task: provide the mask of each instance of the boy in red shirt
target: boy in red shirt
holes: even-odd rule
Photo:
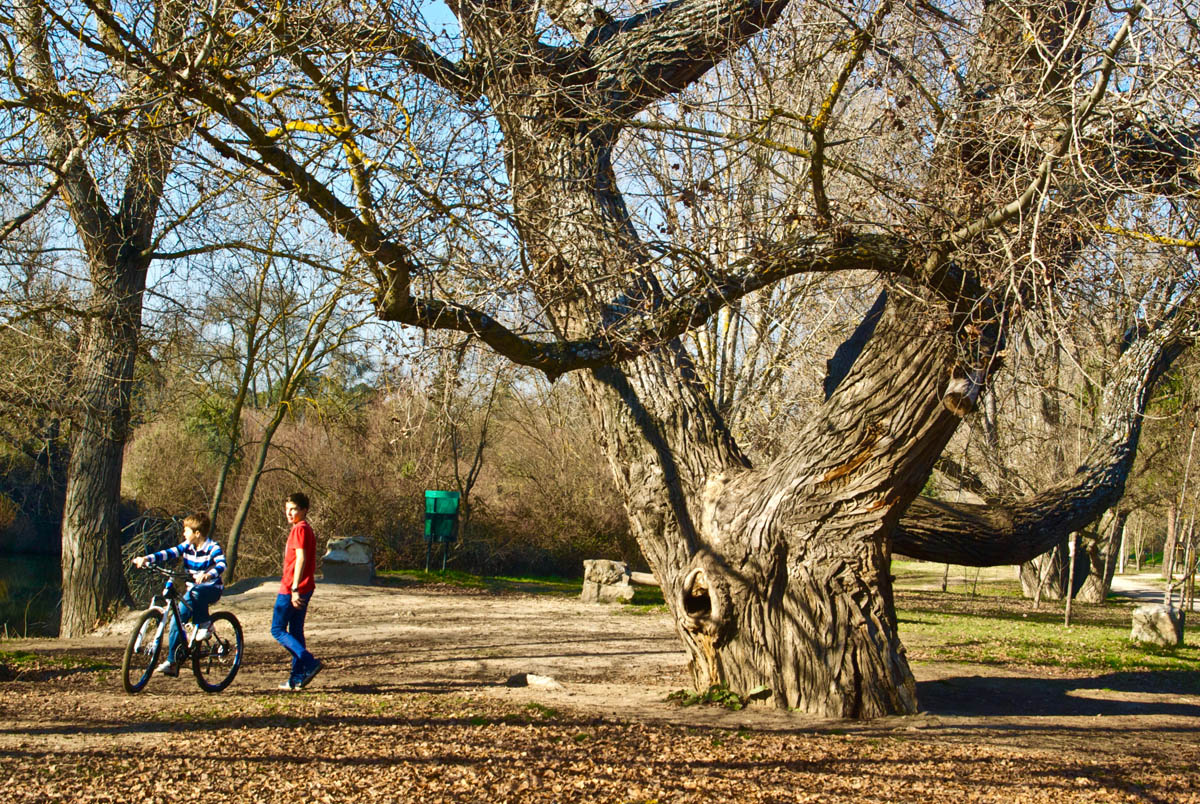
[[[314,576],[316,552],[315,534],[306,519],[310,502],[305,494],[297,492],[288,496],[285,506],[285,518],[291,526],[284,553],[283,574],[274,610],[271,634],[292,656],[291,672],[288,680],[280,685],[280,689],[298,690],[307,686],[322,668],[322,663],[307,650],[303,630],[308,603],[315,588]]]

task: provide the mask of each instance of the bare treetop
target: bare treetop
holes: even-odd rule
[[[167,61],[100,3],[90,9],[121,35],[103,40],[75,31],[96,47],[119,51],[148,76],[202,102],[236,134],[203,120],[198,131],[221,154],[262,171],[304,201],[373,265],[380,315],[416,326],[467,331],[516,361],[553,375],[640,355],[699,324],[724,305],[796,273],[865,269],[931,282],[947,295],[970,272],[972,287],[1022,293],[1065,276],[1063,265],[1047,270],[1047,251],[1066,248],[1078,255],[1102,238],[1135,237],[1189,243],[1190,205],[1149,211],[1145,226],[1118,206],[1122,198],[1191,197],[1196,185],[1195,87],[1178,75],[1196,27],[1167,3],[1111,11],[1086,3],[981,14],[979,7],[883,4],[865,6],[682,0],[630,12],[583,3],[451,3],[459,30],[450,38],[435,36],[421,10],[401,4],[260,6],[250,2],[196,19],[191,56]],[[676,238],[653,237],[654,221],[706,194],[733,165],[749,158],[780,162],[779,180],[756,189],[722,188],[761,209],[756,227],[731,254],[712,255]],[[556,181],[574,185],[594,199],[592,214],[621,233],[597,253],[568,255],[564,241],[538,242],[532,219],[550,214],[535,186]],[[628,148],[651,134],[660,155],[700,142],[717,156],[695,187],[629,171]],[[582,164],[523,166],[512,154],[550,131],[571,132]],[[588,325],[578,304],[570,320],[547,320],[546,304],[589,296]],[[714,96],[714,66],[739,77]],[[630,218],[629,192],[648,198]],[[1014,277],[1014,250],[1026,266]],[[995,253],[1006,268],[985,267]]]

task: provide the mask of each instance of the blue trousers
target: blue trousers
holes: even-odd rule
[[[168,652],[167,656],[169,661],[175,662],[176,651],[182,638],[181,621],[185,622],[189,621],[199,624],[210,620],[209,607],[220,599],[223,590],[214,584],[202,584],[194,586],[184,594],[179,606],[179,619],[173,620],[169,638]]]
[[[291,595],[279,594],[274,607],[271,634],[292,656],[291,673],[293,681],[313,664],[315,657],[306,648],[304,633],[304,625],[308,604],[312,593],[300,596],[300,605],[296,607],[291,606]]]

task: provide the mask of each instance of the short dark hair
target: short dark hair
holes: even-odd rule
[[[302,510],[309,510],[310,505],[308,496],[302,492],[297,492],[290,494],[287,498],[287,502],[291,502],[298,508]]]
[[[183,521],[183,525],[197,532],[202,536],[206,537],[210,531],[211,525],[211,521],[208,515],[202,512],[197,512],[188,515]]]

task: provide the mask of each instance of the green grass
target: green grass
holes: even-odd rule
[[[706,705],[717,706],[736,711],[743,709],[749,700],[730,690],[724,684],[714,684],[705,691],[701,692],[692,690],[678,690],[669,694],[666,700],[675,703],[679,706],[684,707],[699,705]]]
[[[634,586],[634,596],[632,600],[613,608],[614,613],[640,615],[666,613],[667,609],[661,588],[656,586]]]
[[[900,637],[914,661],[939,661],[1096,671],[1186,671],[1194,673],[1200,685],[1200,643],[1185,630],[1185,645],[1173,648],[1144,647],[1129,640],[1131,606],[1114,604],[1100,605],[1075,604],[1071,628],[1064,627],[1062,603],[1045,604],[1035,612],[1030,601],[923,592],[899,592],[897,598]]]
[[[445,585],[466,589],[473,589],[498,593],[503,592],[513,592],[562,596],[579,596],[583,581],[552,576],[483,576],[449,569],[444,571],[402,570],[377,572],[377,584],[382,586]]]
[[[109,662],[95,658],[68,654],[36,653],[28,651],[0,651],[0,665],[5,665],[17,669],[35,668],[76,669],[95,670],[110,669],[114,666]]]
[[[929,590],[941,590],[944,580],[946,584],[946,592],[985,596],[1018,598],[1023,597],[1020,584],[1011,566],[991,567],[984,568],[950,565],[948,572],[946,565],[908,560],[892,560],[891,570],[896,579],[894,585],[896,589]]]
[[[45,680],[80,673],[99,672],[101,678],[106,678],[106,671],[115,670],[117,666],[107,661],[91,657],[52,652],[8,651],[0,650],[0,681],[10,681],[15,679],[30,680]]]
[[[1087,671],[1185,671],[1196,674],[1200,686],[1200,642],[1185,629],[1185,645],[1173,648],[1155,648],[1130,642],[1131,605],[1111,602],[1098,606],[1074,602],[1071,628],[1063,626],[1063,601],[1044,601],[1038,611],[1022,595],[1012,567],[976,568],[940,565],[924,562],[900,560],[892,562],[901,638],[914,661],[941,661]],[[948,574],[947,592],[941,592],[941,583]]]
[[[537,717],[543,720],[552,720],[557,718],[561,715],[557,709],[535,702],[530,702],[525,707],[528,712]]]

